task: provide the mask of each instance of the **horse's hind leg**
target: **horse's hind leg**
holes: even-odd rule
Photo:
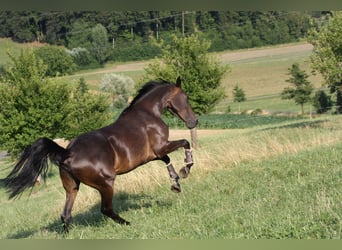
[[[76,181],[67,171],[61,168],[60,169],[60,175],[63,185],[64,188],[66,192],[66,200],[65,205],[63,211],[61,215],[61,219],[63,223],[64,231],[65,232],[67,233],[69,231],[69,227],[71,219],[71,211],[76,197],[79,189],[79,186],[80,182]]]
[[[114,192],[113,189],[114,179],[110,180],[105,180],[102,186],[95,188],[100,192],[101,196],[101,212],[112,219],[116,222],[120,224],[122,224],[129,225],[130,223],[124,219],[119,216],[118,214],[114,213],[112,203],[113,196]]]

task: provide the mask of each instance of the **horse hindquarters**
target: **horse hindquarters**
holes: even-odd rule
[[[71,153],[71,157],[67,160],[66,164],[70,165],[74,178],[85,184],[98,190],[101,196],[101,212],[112,219],[116,222],[122,224],[130,224],[113,211],[112,201],[114,192],[113,190],[114,182],[116,175],[114,168],[115,154],[107,139],[100,132],[94,132],[79,136],[70,146],[69,149]],[[70,216],[72,204],[77,192],[67,185],[66,186],[67,198],[64,210],[67,220]]]

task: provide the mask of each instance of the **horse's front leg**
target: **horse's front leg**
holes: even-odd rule
[[[182,178],[187,178],[190,172],[190,170],[194,163],[193,161],[192,150],[190,149],[185,149],[185,159],[184,159],[186,166],[182,167],[179,174],[181,177]]]
[[[165,155],[161,160],[166,164],[167,170],[168,170],[171,181],[172,181],[171,190],[178,193],[181,192],[181,188],[179,182],[179,177],[174,168],[172,164],[168,155]]]
[[[186,166],[182,168],[181,168],[180,172],[181,178],[185,178],[189,175],[191,166],[194,164],[190,144],[187,140],[183,139],[184,140],[170,141],[165,145],[162,147],[158,149],[159,155],[163,157],[159,158],[164,161],[167,165],[168,170],[171,178],[177,180],[172,187],[173,191],[177,191],[173,187],[175,187],[179,186],[179,190],[180,192],[180,187],[178,181],[179,178],[174,169],[167,154],[168,154],[182,147],[185,149],[185,160]],[[171,177],[174,176],[175,178]]]

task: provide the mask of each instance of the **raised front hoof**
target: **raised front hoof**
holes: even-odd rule
[[[187,178],[190,172],[190,169],[187,167],[183,167],[180,169],[179,176],[184,179],[185,178]]]
[[[180,193],[181,192],[181,188],[179,184],[174,183],[174,184],[171,185],[171,190],[176,193]]]

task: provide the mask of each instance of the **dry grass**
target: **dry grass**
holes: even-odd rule
[[[199,130],[198,135],[200,147],[193,152],[195,163],[189,178],[200,178],[214,170],[221,169],[231,168],[242,162],[249,161],[258,161],[288,153],[292,154],[311,148],[338,143],[342,137],[342,131],[338,128],[342,128],[342,119],[338,117],[332,117],[327,120],[321,118],[303,123],[291,123],[276,127],[263,127],[241,130]],[[123,191],[131,193],[139,193],[141,190],[152,189],[163,186],[168,182],[168,173],[162,162],[152,162],[127,174],[118,177],[115,186],[117,191]],[[179,170],[183,165],[184,152],[180,150],[170,155],[176,170]],[[171,133],[172,138],[190,138],[189,132],[185,130],[178,130]]]
[[[295,154],[308,149],[318,147],[324,145],[332,145],[339,142],[342,137],[342,118],[338,117],[327,117],[327,119],[323,118],[318,118],[314,120],[291,122],[284,124],[260,127],[250,129],[218,130],[198,130],[199,149],[193,150],[195,164],[188,179],[181,180],[181,184],[184,182],[199,179],[215,170],[232,168],[243,162],[258,162],[268,158],[275,157],[286,154]],[[158,188],[168,188],[169,180],[168,172],[164,164],[159,161],[151,162],[125,175],[117,176],[114,187],[114,191],[134,194],[138,194],[144,191],[152,191]],[[92,188],[82,185],[74,207],[76,214],[78,210],[85,211],[99,202],[100,197],[97,191]],[[179,150],[169,155],[177,172],[184,164],[184,154],[183,150]],[[170,139],[176,139],[185,138],[190,140],[190,132],[187,130],[172,130],[170,133]],[[61,206],[55,209],[62,210],[62,203]]]

